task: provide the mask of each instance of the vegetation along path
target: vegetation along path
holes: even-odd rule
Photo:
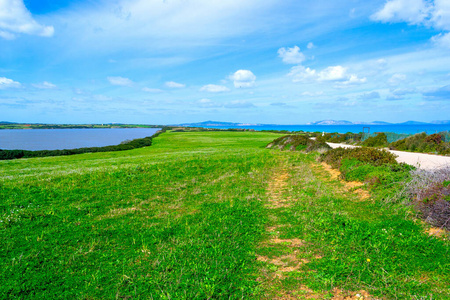
[[[167,132],[154,139],[151,147],[121,152],[110,152],[58,157],[37,158],[0,162],[0,299],[346,299],[449,299],[450,265],[449,241],[430,236],[424,232],[424,225],[414,219],[409,207],[387,205],[374,200],[362,184],[341,182],[335,171],[316,161],[318,154],[264,149],[265,145],[281,135],[257,132]]]

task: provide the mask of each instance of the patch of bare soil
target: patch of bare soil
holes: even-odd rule
[[[270,285],[284,279],[290,273],[295,271],[302,272],[302,265],[309,263],[308,259],[302,257],[302,249],[305,245],[304,241],[298,238],[286,239],[280,238],[278,230],[290,224],[278,224],[266,228],[271,237],[262,244],[267,247],[286,247],[284,253],[277,256],[257,256],[257,260],[273,266],[275,268],[269,268],[264,270],[263,278],[256,279]],[[267,192],[269,200],[268,208],[289,207],[293,200],[287,194],[289,174],[287,169],[282,169],[275,173],[269,183]],[[294,290],[279,290],[277,297],[271,297],[271,299],[322,299],[327,298],[329,292],[323,291],[314,291],[304,285],[300,285]],[[336,288],[331,291],[333,295],[332,299],[338,300],[365,299],[375,299],[366,292],[362,290],[357,292],[349,291],[344,291]],[[325,169],[330,173],[333,179],[339,179],[340,172],[327,165],[323,165]],[[345,186],[346,190],[356,189],[360,193],[358,188],[362,186],[362,183],[352,182]],[[276,214],[269,215],[270,219],[277,220]],[[321,259],[320,255],[314,258]]]
[[[370,198],[370,194],[367,190],[363,189],[364,183],[353,181],[348,182],[350,181],[341,180],[340,178],[341,172],[338,170],[334,169],[329,165],[323,162],[320,164],[327,173],[329,173],[332,180],[338,180],[342,183],[343,183],[345,190],[348,191],[352,192],[358,195],[360,200],[366,200]]]
[[[291,197],[284,197],[283,194],[287,187],[287,181],[289,177],[287,170],[283,169],[275,173],[269,183],[268,188],[269,204],[269,208],[275,208],[286,207],[290,206]]]
[[[442,228],[435,227],[431,227],[426,230],[426,231],[430,236],[434,236],[441,239],[445,239],[449,237],[449,232],[446,230]]]

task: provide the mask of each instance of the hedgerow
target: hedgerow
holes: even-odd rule
[[[286,135],[276,139],[267,145],[266,148],[276,148],[281,150],[300,151],[304,150],[305,152],[318,151],[322,151],[327,150],[332,148],[324,142],[311,139],[306,135]]]
[[[109,146],[101,147],[88,147],[72,149],[54,150],[40,150],[36,151],[22,150],[0,150],[0,160],[8,160],[24,158],[42,157],[59,156],[71,155],[87,153],[103,152],[122,151],[129,150],[146,147],[152,145],[152,139],[156,137],[168,129],[162,129],[156,133],[152,136],[139,139],[136,139],[122,143],[118,145]]]

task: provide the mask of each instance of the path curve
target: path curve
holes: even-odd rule
[[[450,157],[444,156],[435,155],[419,153],[408,152],[385,149],[388,151],[398,156],[396,159],[399,163],[403,162],[421,169],[430,170],[442,167],[450,167]],[[352,145],[333,143],[327,143],[330,147],[335,148],[341,147],[346,148],[354,148],[358,146],[352,146]]]

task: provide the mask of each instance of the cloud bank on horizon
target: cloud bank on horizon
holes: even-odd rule
[[[119,0],[114,2],[103,0],[56,1],[22,0],[0,0],[0,120],[22,122],[68,123],[120,122],[129,123],[168,124],[209,120],[261,123],[300,124],[322,119],[346,119],[352,121],[373,121],[402,122],[408,120],[429,121],[448,118],[450,105],[450,0],[385,0],[344,2],[335,0],[318,0],[313,3],[291,0],[281,1],[231,0]]]

